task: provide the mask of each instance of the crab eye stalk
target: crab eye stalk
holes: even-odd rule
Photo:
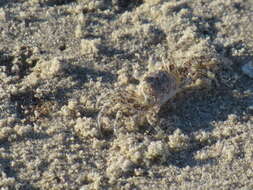
[[[156,79],[154,77],[150,76],[148,78],[147,76],[144,80],[149,83],[153,83]]]

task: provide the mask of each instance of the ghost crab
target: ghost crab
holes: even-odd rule
[[[125,88],[120,87],[112,90],[99,98],[98,102],[96,106],[101,108],[98,114],[97,121],[98,127],[101,133],[106,128],[112,128],[116,134],[119,129],[135,130],[139,126],[147,124],[153,126],[157,124],[157,115],[160,109],[165,103],[173,98],[176,94],[184,89],[188,85],[191,80],[187,77],[183,79],[179,77],[180,75],[177,70],[171,65],[167,64],[163,64],[162,66],[153,71],[147,72],[140,80],[139,84],[135,86],[129,86]],[[102,99],[104,103],[100,106]]]

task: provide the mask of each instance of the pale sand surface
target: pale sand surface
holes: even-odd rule
[[[0,0],[0,189],[53,189],[118,190],[199,189],[203,190],[230,189],[253,190],[253,80],[241,72],[242,65],[253,59],[253,2],[249,0],[182,0],[176,1],[146,0]],[[96,121],[98,113],[111,95],[101,100],[101,106],[96,106],[98,99],[104,94],[118,86],[124,87],[138,81],[138,77],[146,73],[151,64],[169,63],[172,59],[175,67],[196,68],[194,88],[177,95],[173,101],[166,103],[159,114],[159,120],[163,121],[163,126],[131,126],[135,129],[127,131],[113,131],[112,126],[115,120],[115,115],[109,117],[100,136]],[[121,127],[128,129],[127,124],[123,123]]]

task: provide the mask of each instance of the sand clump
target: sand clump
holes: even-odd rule
[[[94,1],[80,0],[34,0],[18,2],[8,1],[0,2],[0,42],[0,188],[5,189],[158,189],[253,189],[252,110],[253,92],[249,66],[252,61],[252,1],[238,0],[234,1],[216,0],[177,1],[145,0],[141,1],[101,0]],[[161,100],[161,105],[145,94],[145,77],[166,67],[182,84],[187,78],[188,84],[165,102]]]

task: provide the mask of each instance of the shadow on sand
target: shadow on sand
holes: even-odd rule
[[[169,107],[169,103],[163,107],[159,113],[160,117],[173,124],[172,128],[163,129],[169,134],[176,129],[180,129],[184,134],[190,137],[191,141],[189,147],[185,150],[173,152],[173,160],[169,160],[167,164],[172,164],[180,168],[188,166],[193,166],[207,164],[215,164],[216,160],[212,158],[201,161],[194,159],[194,154],[198,151],[205,147],[216,143],[217,140],[211,139],[205,144],[195,141],[193,137],[194,133],[201,131],[212,132],[214,129],[214,123],[221,123],[227,120],[229,115],[234,114],[238,120],[243,122],[245,120],[245,116],[250,115],[250,110],[246,108],[253,104],[253,97],[249,96],[243,96],[243,92],[247,90],[253,91],[252,79],[244,75],[239,69],[240,67],[236,66],[233,70],[234,74],[238,74],[239,78],[236,82],[230,85],[223,83],[209,90],[192,90],[175,98],[173,102],[177,105],[176,108]],[[217,73],[217,77],[221,73],[227,71],[221,69]],[[241,58],[241,60],[247,60],[247,58]],[[173,122],[170,122],[172,118]]]

